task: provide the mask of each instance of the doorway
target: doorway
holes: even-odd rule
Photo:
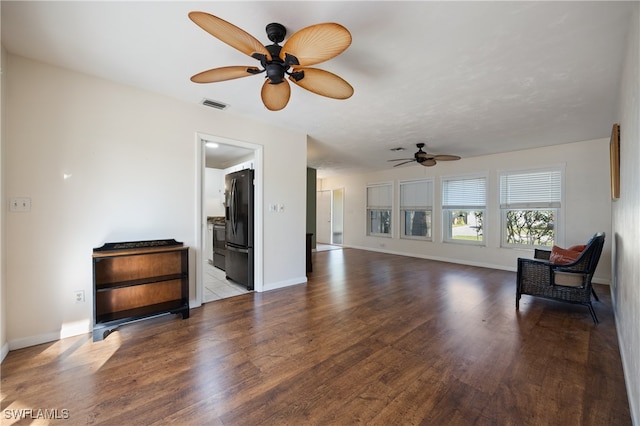
[[[317,207],[316,234],[317,232],[316,241],[317,244],[331,244],[331,217],[332,191],[328,190],[317,191]]]
[[[343,245],[344,223],[343,217],[344,205],[344,188],[331,190],[322,190],[317,192],[317,219],[316,221],[317,243],[333,245]]]
[[[344,190],[341,188],[332,191],[332,225],[331,230],[332,240],[332,244],[342,245],[343,243],[344,224],[343,220],[344,202]]]
[[[197,183],[198,190],[197,246],[195,259],[196,277],[196,301],[200,304],[249,292],[248,290],[226,278],[226,274],[219,262],[214,262],[213,247],[217,228],[224,222],[225,210],[224,175],[241,169],[254,168],[254,291],[263,291],[263,263],[262,230],[263,223],[262,198],[263,157],[262,146],[246,142],[227,139],[216,136],[197,133],[196,138],[198,156],[197,163],[198,176]]]

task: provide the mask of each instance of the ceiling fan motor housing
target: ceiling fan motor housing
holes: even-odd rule
[[[268,39],[275,43],[281,43],[284,39],[286,35],[286,28],[282,25],[278,23],[271,23],[266,26],[266,31]]]
[[[270,84],[278,84],[282,82],[284,78],[285,73],[288,67],[279,57],[281,46],[274,44],[273,45],[265,46],[269,52],[272,58],[272,61],[267,61],[266,58],[261,60],[263,68],[266,70],[267,77],[270,81]],[[269,25],[275,25],[274,23]]]
[[[277,44],[277,42],[271,45],[265,46],[273,59],[268,62],[264,56],[260,57],[261,64],[266,71],[267,76],[271,84],[280,84],[284,79],[285,74],[289,74],[288,71],[291,66],[299,64],[298,59],[294,56],[286,53],[286,58],[284,61],[280,58],[280,54],[282,47]],[[303,71],[296,72],[290,73],[296,81],[300,81],[305,76]],[[272,25],[281,25],[279,24],[269,24]]]

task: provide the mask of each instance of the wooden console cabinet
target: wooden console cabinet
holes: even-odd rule
[[[126,323],[164,314],[182,314],[183,319],[189,318],[188,273],[188,247],[174,240],[145,241],[116,243],[107,243],[101,247],[93,250],[94,319],[93,336],[94,341],[102,340],[118,327]]]

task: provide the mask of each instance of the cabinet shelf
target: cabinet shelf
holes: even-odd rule
[[[189,285],[188,248],[174,240],[155,240],[120,243],[108,243],[99,248],[94,249],[93,260],[94,316],[93,341],[101,340],[121,325],[142,319],[165,314],[182,314],[183,319],[189,318]]]
[[[150,284],[168,281],[175,280],[183,278],[182,274],[178,273],[176,274],[157,276],[146,278],[142,278],[117,282],[101,283],[100,284],[96,283],[96,292],[109,291],[115,289],[141,285],[146,284]]]
[[[159,315],[184,308],[185,308],[186,301],[176,300],[165,302],[121,311],[117,311],[103,314],[98,317],[100,323],[111,323],[115,321],[126,320],[127,322],[136,320],[142,318]]]

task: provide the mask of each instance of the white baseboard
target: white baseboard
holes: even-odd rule
[[[15,350],[50,342],[60,340],[60,332],[52,332],[43,334],[25,337],[16,339],[9,341],[9,350]]]
[[[293,285],[304,284],[308,281],[306,276],[300,278],[296,278],[284,281],[277,282],[275,283],[265,284],[262,291],[267,291],[281,288],[288,287]]]
[[[412,253],[401,252],[368,247],[352,246],[348,246],[350,248],[383,253],[424,259],[457,264],[503,270],[514,272],[518,269],[516,266],[512,267],[506,267],[502,265],[498,265],[481,262],[474,262],[462,260],[458,258],[450,258],[435,256],[431,256]],[[342,246],[346,248],[347,246]]]
[[[444,257],[423,255],[412,253],[399,252],[397,251],[380,249],[376,248],[355,246],[343,246],[343,248],[351,248],[363,250],[403,256],[412,257],[443,262],[459,264],[469,266],[473,266],[513,272],[517,272],[517,264],[512,267],[507,267],[503,265],[499,265],[481,262],[477,262],[467,261],[456,258],[448,258]],[[593,276],[592,282],[598,284],[610,285],[610,280]]]
[[[91,333],[91,324],[89,319],[86,319],[63,324],[60,330],[52,332],[11,340],[8,342],[9,350],[15,350],[27,347],[55,341],[62,339]]]
[[[1,347],[0,352],[0,363],[4,360],[7,355],[9,351],[9,345],[10,344],[6,343]]]

